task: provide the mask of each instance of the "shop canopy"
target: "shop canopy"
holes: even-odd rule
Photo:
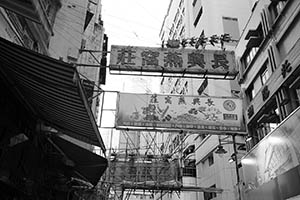
[[[73,172],[72,177],[77,177],[91,183],[93,186],[97,185],[98,181],[105,171],[108,165],[108,163],[107,159],[79,146],[58,136],[56,137],[52,137],[48,140],[57,148],[62,151],[65,156],[69,159],[75,163],[73,168]]]
[[[98,146],[105,152],[105,147],[95,120],[88,103],[83,86],[80,81],[79,75],[75,66],[32,51],[1,38],[0,39],[0,72],[9,84],[9,86],[22,100],[31,111],[39,118],[47,122],[59,131],[72,137],[90,144]]]

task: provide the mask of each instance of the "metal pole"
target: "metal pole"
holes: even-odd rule
[[[241,196],[240,185],[240,179],[238,166],[237,151],[236,143],[235,138],[236,135],[234,135],[236,134],[232,135],[233,144],[235,159],[235,166],[237,181],[238,196],[238,200],[241,200]]]

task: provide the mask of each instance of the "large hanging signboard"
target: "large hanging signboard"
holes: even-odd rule
[[[234,51],[193,49],[179,49],[165,48],[143,47],[121,46],[111,45],[110,64],[110,71],[116,71],[120,72],[124,71],[154,72],[159,72],[166,76],[170,75],[171,76],[177,75],[184,76],[201,77],[229,79],[234,79],[238,72],[235,61]]]
[[[158,184],[161,183],[165,183],[168,181],[175,181],[177,180],[179,168],[178,163],[174,162],[160,161],[147,161],[149,162],[129,160],[131,161],[112,161],[110,164],[110,169],[113,176],[110,177],[110,181],[114,183],[122,183],[123,181],[138,182],[142,182],[146,183],[148,181],[153,181]]]
[[[300,164],[300,136],[299,132],[300,128],[300,108],[299,108],[280,124],[271,132],[260,141],[242,160],[245,186],[247,191],[255,190],[256,189],[276,178],[280,177],[281,182],[283,178],[287,182],[292,182],[299,178],[296,176],[287,176],[282,176],[287,172]],[[265,191],[260,190],[261,192]]]
[[[203,131],[230,132],[236,133],[239,132],[244,133],[245,129],[242,118],[242,100],[237,98],[206,97],[194,96],[170,95],[146,94],[139,94],[119,93],[118,104],[116,119],[116,128],[123,129],[153,129],[182,130],[186,129],[190,130]]]

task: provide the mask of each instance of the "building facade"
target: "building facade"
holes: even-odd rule
[[[299,199],[299,192],[294,186],[299,184],[299,120],[298,116],[299,110],[299,40],[300,22],[299,18],[300,8],[300,2],[293,0],[284,1],[266,0],[262,0],[254,2],[251,16],[247,24],[236,49],[236,54],[240,67],[240,83],[242,87],[244,97],[245,109],[244,114],[248,131],[247,145],[249,152],[242,160],[244,171],[245,199]]]
[[[49,50],[51,57],[63,60],[63,61],[76,64],[76,65],[86,89],[90,104],[95,117],[98,117],[99,92],[101,92],[100,85],[104,83],[102,79],[105,76],[106,70],[100,70],[101,61],[102,56],[103,44],[107,44],[107,37],[104,32],[103,22],[101,18],[101,8],[102,10],[101,0],[95,0],[83,1],[77,0],[70,1],[64,0],[60,2],[62,5],[57,14],[53,28],[53,32],[54,34],[49,43]]]
[[[100,67],[95,67],[90,71],[86,68],[80,72],[72,63],[76,65],[86,58],[79,50],[83,48],[83,39],[87,40],[84,47],[95,50],[102,49],[104,35],[103,24],[100,18],[101,1],[69,1],[30,0],[26,1],[0,1],[0,8],[0,60],[1,104],[0,125],[0,199],[79,199],[87,196],[86,189],[94,194],[88,194],[95,197],[96,193],[90,189],[96,185],[107,167],[106,159],[90,151],[93,145],[100,147],[103,156],[106,150],[95,119],[97,112],[97,99],[93,98],[98,92]],[[78,166],[84,163],[101,166],[96,168],[90,166],[84,169]],[[97,63],[98,61],[81,62],[85,64]],[[100,61],[102,55],[96,56]],[[76,193],[72,190],[77,186]]]
[[[1,37],[16,43],[43,54],[49,55],[49,46],[50,40],[53,35],[53,28],[56,15],[58,11],[62,6],[61,1],[57,0],[58,1],[42,1],[39,3],[36,1],[32,1],[20,3],[15,1],[1,1],[0,7],[1,21]]]
[[[160,33],[161,40],[164,42],[173,39],[182,41],[183,39],[196,38],[202,35],[208,38],[214,35],[230,34],[232,41],[225,44],[222,48],[228,50],[234,50],[246,23],[251,13],[252,2],[248,0],[241,1],[231,0],[226,1],[196,0],[192,1],[178,0],[171,0],[167,13],[164,19]],[[183,151],[182,160],[183,166],[196,169],[196,173],[193,173],[187,176],[183,173],[183,184],[189,184],[204,187],[221,188],[225,190],[221,193],[191,192],[183,192],[180,197],[183,198],[207,200],[212,199],[238,199],[242,197],[242,193],[237,190],[242,181],[237,182],[236,167],[240,173],[241,168],[228,161],[235,151],[233,146],[233,142],[231,137],[212,135],[203,133],[199,135],[187,133],[183,139],[184,143],[179,142],[175,148],[176,142],[171,143],[170,148],[171,152],[183,145]],[[161,92],[182,95],[196,95],[232,97],[236,97],[240,98],[240,87],[237,80],[221,80],[209,79],[204,81],[204,79],[196,79],[164,77],[161,82]],[[238,154],[239,159],[245,152],[243,137],[236,136],[236,147],[242,150],[236,149]],[[220,144],[228,152],[222,156],[214,153]],[[221,44],[210,45],[209,42],[204,49],[221,49]],[[176,141],[176,135],[171,140]],[[188,46],[184,48],[195,48]]]

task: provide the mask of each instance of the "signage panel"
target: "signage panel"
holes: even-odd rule
[[[300,128],[300,110],[299,108],[279,125],[255,146],[242,160],[243,169],[245,181],[245,185],[247,190],[251,190],[255,189],[290,170],[300,164],[300,136],[299,132]]]
[[[116,117],[116,128],[122,129],[133,128],[131,129],[148,128],[158,129],[179,130],[187,129],[199,131],[199,130],[223,132],[232,132],[236,133],[245,131],[242,118],[242,100],[237,98],[229,98],[192,96],[174,95],[144,94],[139,94],[119,93],[118,105],[118,109]]]
[[[157,72],[169,74],[175,73],[184,74],[192,74],[197,75],[202,74],[205,76],[210,75],[219,76],[230,79],[234,78],[238,73],[235,61],[234,51],[195,49],[190,49],[186,48],[180,49],[163,48],[145,47],[121,46],[111,45],[110,63],[109,70],[124,71]]]
[[[121,183],[124,181],[138,182],[142,182],[153,181],[156,183],[163,183],[169,181],[173,181],[177,180],[178,174],[178,165],[176,162],[160,161],[156,161],[150,162],[152,161],[145,162],[141,161],[139,162],[132,160],[130,161],[112,161],[110,167],[112,174],[114,174],[111,178],[111,182]]]

